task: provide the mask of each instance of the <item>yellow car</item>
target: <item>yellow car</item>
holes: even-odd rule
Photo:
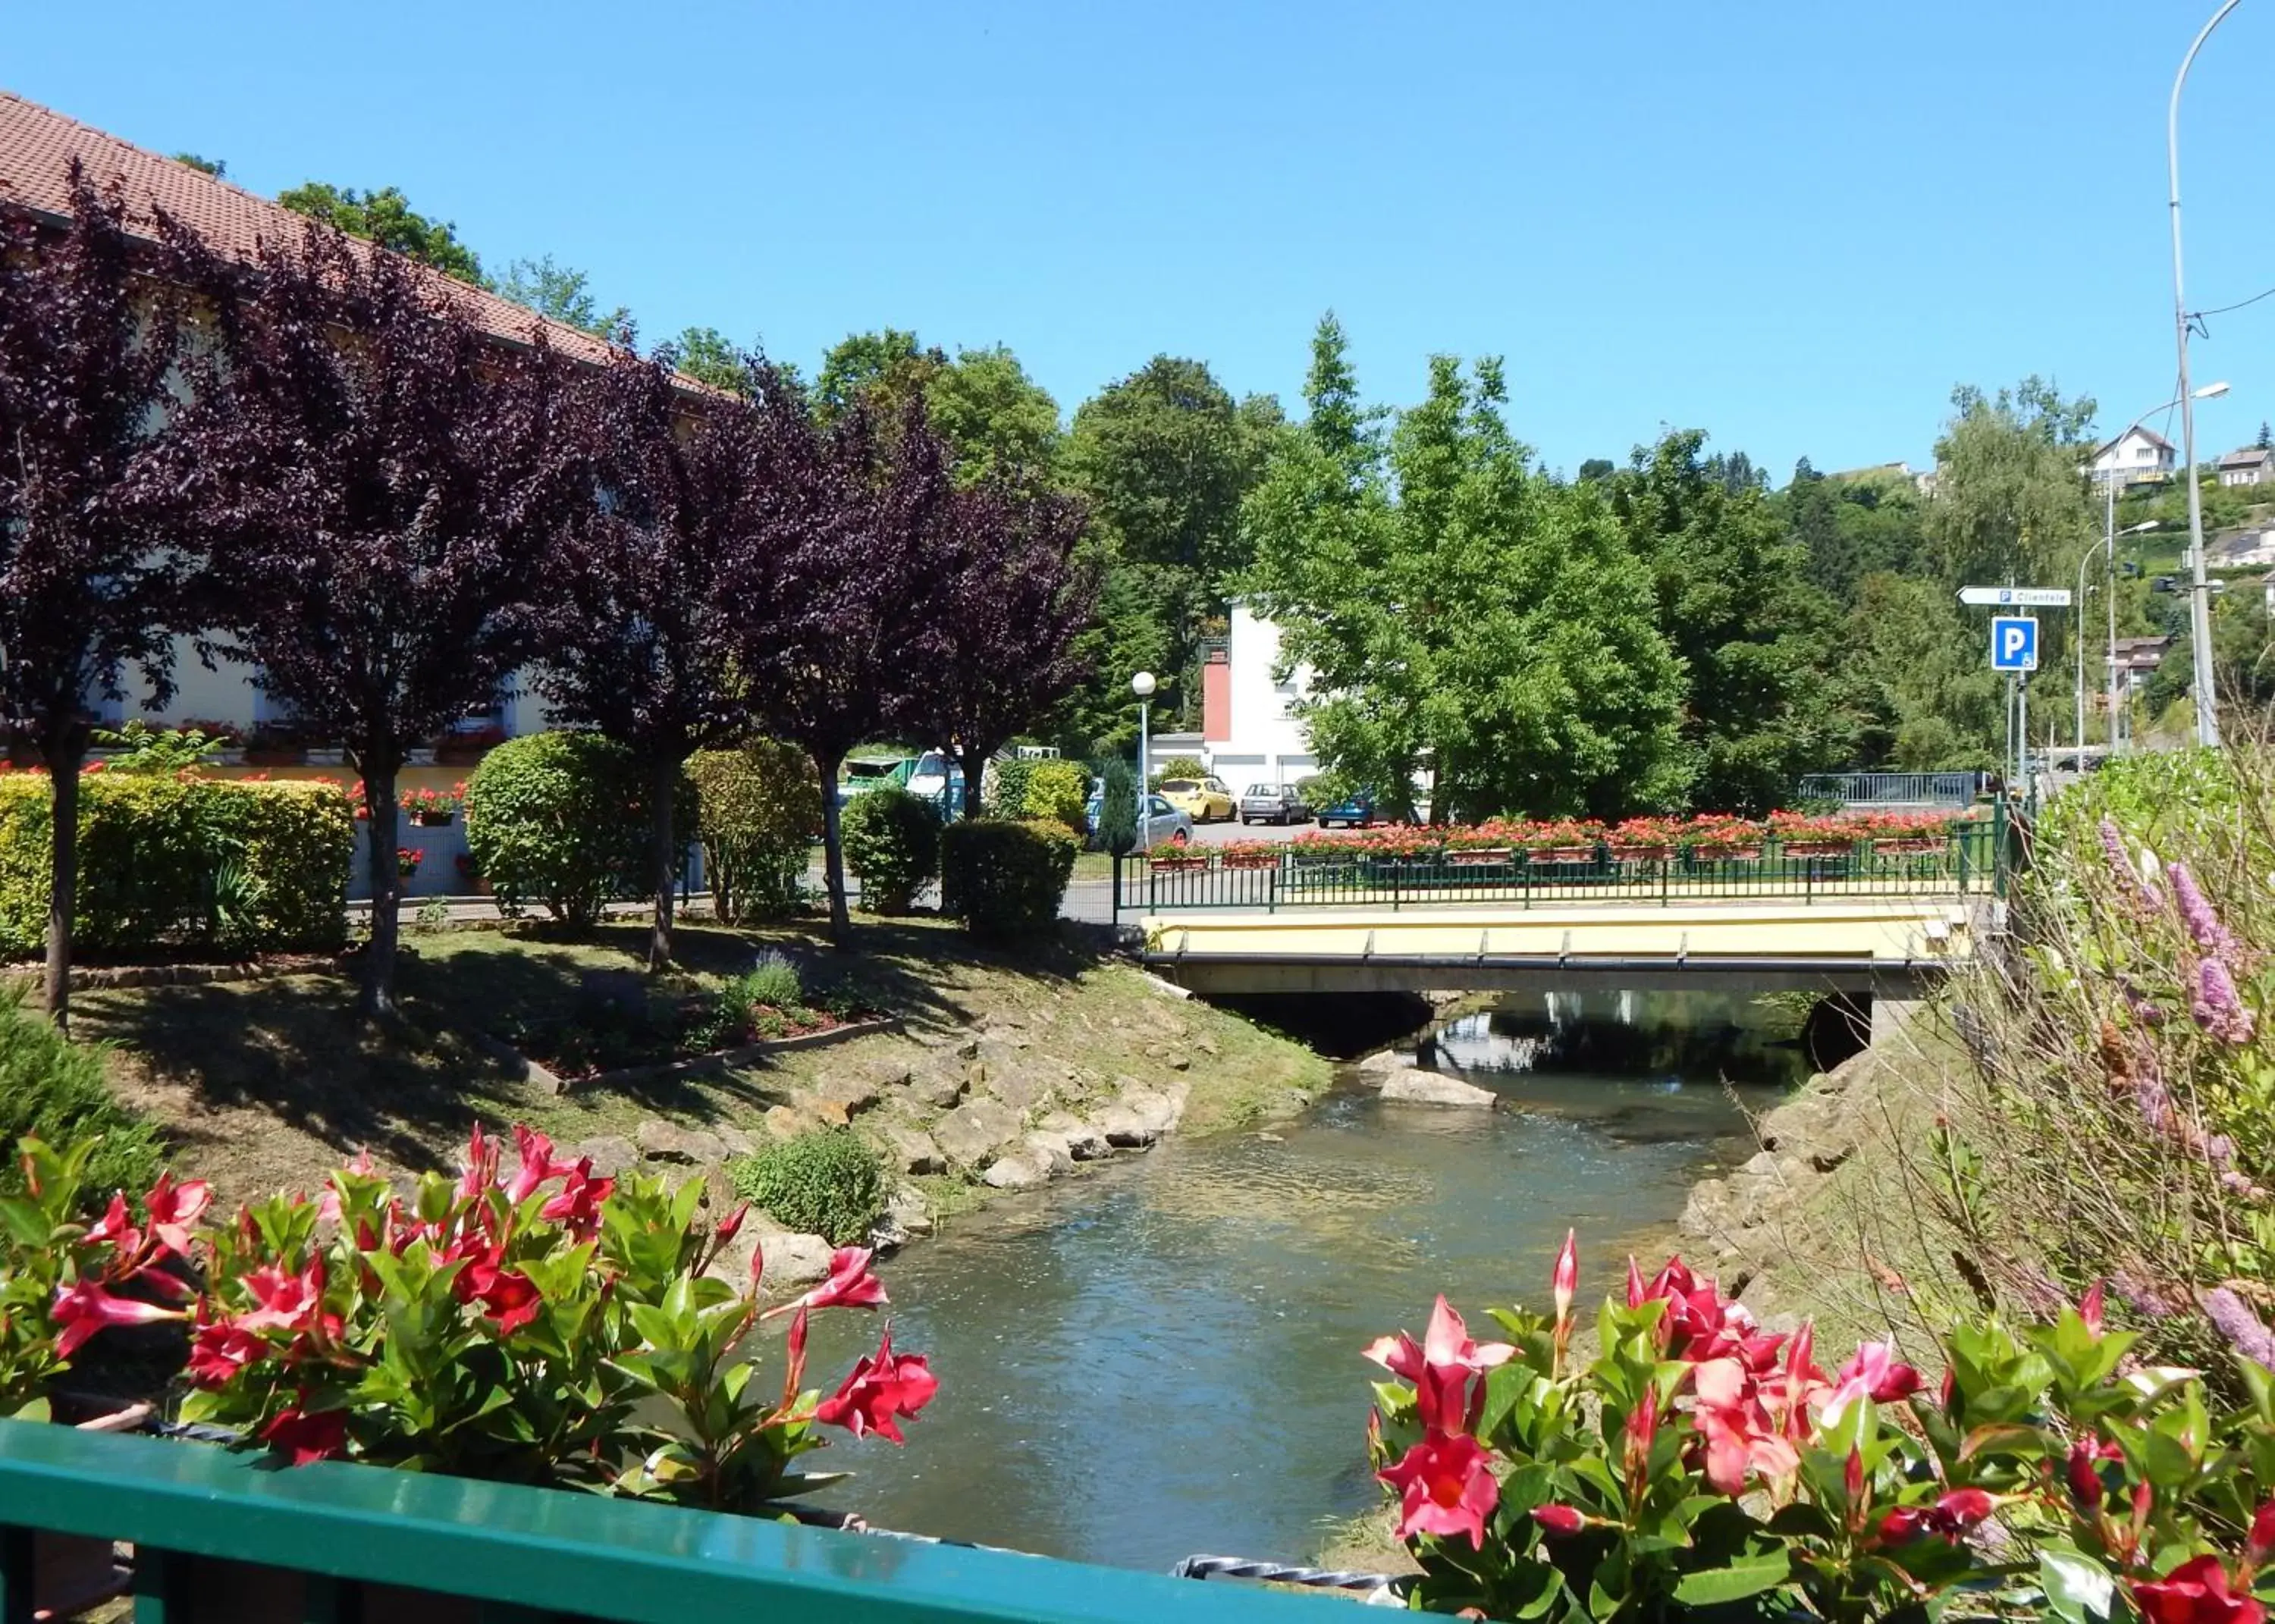
[[[1227,786],[1219,778],[1210,776],[1198,779],[1173,779],[1161,782],[1157,791],[1175,807],[1189,815],[1196,824],[1214,821],[1228,821],[1236,816],[1236,802]]]

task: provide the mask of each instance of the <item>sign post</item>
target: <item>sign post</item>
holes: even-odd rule
[[[1992,669],[2010,674],[2010,758],[2014,767],[2011,782],[2028,788],[2027,689],[2029,675],[2037,665],[2037,622],[2033,616],[2002,614],[1992,620],[1991,652]]]

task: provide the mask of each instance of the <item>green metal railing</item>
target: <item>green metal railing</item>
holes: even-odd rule
[[[0,1624],[29,1624],[66,1557],[88,1554],[87,1540],[129,1542],[135,1623],[358,1624],[588,1619],[641,1623],[878,1624],[883,1621],[1151,1624],[1164,1618],[1266,1624],[1328,1605],[1315,1598],[672,1507],[339,1463],[291,1469],[208,1445],[92,1433],[34,1422],[0,1422]]]
[[[1753,847],[1638,853],[1599,845],[1581,855],[1435,850],[1403,856],[1306,850],[1295,843],[1271,856],[1226,855],[1195,848],[1116,857],[1114,871],[1114,915],[1205,910],[1266,911],[1311,907],[1402,909],[1454,904],[1663,903],[1719,899],[1816,901],[1863,896],[1981,894],[2004,890],[2007,824],[2003,806],[1988,818],[1962,824],[1951,835],[1923,840],[1782,844],[1770,838]]]

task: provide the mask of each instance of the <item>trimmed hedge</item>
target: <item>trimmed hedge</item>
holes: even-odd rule
[[[959,919],[976,937],[993,941],[1010,941],[1039,932],[1053,933],[1080,842],[1062,825],[1046,820],[1002,821],[981,820],[949,825],[941,836],[943,911]]]
[[[1036,762],[1027,786],[1023,811],[1025,818],[1053,820],[1062,824],[1079,838],[1087,833],[1086,804],[1090,774],[1081,763],[1057,759]]]
[[[941,823],[933,802],[901,789],[887,788],[865,792],[844,807],[841,815],[841,838],[845,865],[860,880],[864,910],[879,914],[907,913],[917,892],[939,872]]]
[[[787,912],[797,904],[812,845],[820,830],[822,810],[818,776],[808,755],[793,746],[761,737],[734,750],[699,752],[687,762],[697,800],[696,833],[703,848],[706,872],[721,920],[730,923],[755,916]]]
[[[554,731],[512,739],[489,751],[467,782],[465,812],[468,850],[503,912],[517,915],[530,901],[541,901],[558,921],[580,928],[596,923],[607,901],[647,893],[650,828],[649,791],[646,778],[625,747],[594,732]],[[692,819],[682,816],[675,826],[684,835],[692,828]]]
[[[79,948],[98,952],[145,951],[165,945],[198,945],[234,952],[329,950],[345,941],[344,897],[355,845],[355,827],[347,797],[332,784],[96,774],[81,778],[74,939]],[[48,909],[51,823],[50,785],[44,773],[0,774],[0,954],[16,957],[36,952],[43,942]]]

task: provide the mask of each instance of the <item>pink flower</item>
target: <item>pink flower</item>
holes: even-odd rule
[[[1432,1430],[1392,1466],[1379,1472],[1377,1477],[1400,1492],[1401,1514],[1395,1533],[1402,1540],[1425,1533],[1443,1537],[1466,1534],[1475,1549],[1483,1550],[1485,1520],[1499,1505],[1499,1486],[1482,1446],[1471,1437]]]
[[[540,1217],[548,1220],[563,1222],[577,1240],[589,1240],[600,1226],[600,1206],[613,1194],[614,1183],[612,1177],[593,1177],[590,1158],[583,1158],[573,1165],[553,1163],[548,1176],[557,1175],[564,1178],[563,1187],[540,1209]]]
[[[97,1281],[84,1279],[59,1290],[51,1314],[59,1330],[55,1349],[58,1356],[68,1360],[86,1341],[110,1326],[143,1324],[185,1318],[180,1311],[111,1295]]]
[[[2235,955],[2237,942],[2218,917],[2215,910],[2200,888],[2185,862],[2174,861],[2166,871],[2172,885],[2176,909],[2192,940],[2202,953],[2220,958]]]
[[[1836,1373],[1834,1388],[1825,1408],[1828,1419],[1837,1420],[1849,1403],[1864,1397],[1877,1403],[1903,1400],[1918,1391],[1923,1383],[1916,1369],[1895,1360],[1893,1347],[1885,1341],[1861,1343],[1855,1356]]]
[[[1417,1407],[1425,1425],[1462,1431],[1469,1380],[1513,1358],[1516,1349],[1506,1343],[1477,1343],[1469,1336],[1464,1321],[1440,1294],[1436,1301],[1424,1341],[1418,1345],[1406,1333],[1379,1339],[1364,1350],[1364,1356],[1414,1385]]]
[[[738,1234],[751,1209],[751,1203],[744,1202],[714,1226],[714,1242],[722,1247],[732,1242]]]
[[[933,1399],[939,1385],[923,1356],[894,1356],[888,1326],[876,1356],[861,1357],[835,1394],[818,1405],[814,1417],[822,1423],[845,1427],[858,1438],[872,1431],[898,1445],[905,1441],[897,1424],[897,1417],[913,1417]]]
[[[1546,1504],[1533,1507],[1529,1514],[1551,1536],[1568,1536],[1579,1532],[1586,1522],[1583,1515],[1576,1508],[1559,1504]]]
[[[2135,912],[2151,911],[2161,903],[2161,897],[2153,887],[2143,880],[2126,848],[2123,835],[2112,820],[2104,817],[2099,825],[2099,837],[2108,867]]]
[[[191,1248],[190,1228],[204,1215],[212,1199],[211,1187],[207,1182],[193,1180],[176,1187],[168,1173],[162,1173],[144,1201],[152,1230],[163,1243],[177,1254],[186,1255]]]
[[[298,1333],[314,1328],[320,1317],[325,1277],[323,1261],[318,1258],[299,1274],[290,1273],[272,1264],[249,1272],[243,1281],[259,1306],[238,1318],[236,1323],[248,1332],[278,1327]]]
[[[2227,964],[2218,956],[2205,958],[2198,967],[2197,985],[2190,1012],[2200,1028],[2224,1042],[2239,1046],[2251,1042],[2256,1023],[2253,1013],[2242,1006]]]
[[[1997,1506],[1992,1495],[1979,1489],[1967,1488],[1947,1492],[1931,1506],[1902,1507],[1889,1514],[1880,1523],[1878,1536],[1882,1543],[1901,1543],[1925,1534],[1938,1535],[1956,1546],[1968,1531],[1988,1517]]]
[[[281,1410],[259,1433],[261,1440],[289,1454],[291,1465],[301,1465],[340,1455],[344,1450],[347,1416],[345,1410],[307,1411],[296,1406]]]
[[[1568,1324],[1577,1282],[1576,1230],[1568,1228],[1568,1235],[1555,1262],[1552,1280],[1552,1292],[1557,1324],[1561,1326]]]
[[[2207,1553],[2182,1564],[2159,1581],[2131,1581],[2130,1587],[2141,1614],[2149,1624],[2262,1624],[2266,1613],[2264,1605],[2248,1594],[2231,1594],[2227,1571],[2219,1558]]]
[[[480,1121],[473,1125],[470,1137],[465,1168],[457,1190],[460,1198],[474,1198],[481,1196],[495,1183],[499,1156],[498,1147],[485,1138]]]
[[[143,1235],[133,1225],[123,1193],[114,1192],[103,1217],[89,1227],[85,1237],[89,1243],[110,1245],[115,1250],[130,1259],[139,1255],[142,1250]]]
[[[2222,1286],[2203,1292],[2199,1301],[2204,1314],[2237,1352],[2268,1369],[2275,1370],[2275,1337],[2231,1288]]]
[[[1743,1493],[1750,1473],[1780,1479],[1798,1470],[1799,1456],[1793,1445],[1772,1427],[1756,1394],[1754,1378],[1736,1357],[1723,1356],[1698,1363],[1694,1368],[1695,1417],[1704,1441],[1704,1471],[1711,1485],[1732,1498]]]
[[[815,1310],[835,1307],[873,1307],[887,1304],[888,1299],[883,1285],[869,1270],[873,1251],[866,1248],[846,1247],[835,1250],[831,1259],[828,1277],[798,1301],[800,1306]]]
[[[518,1124],[513,1129],[518,1152],[518,1170],[507,1188],[508,1202],[518,1206],[553,1177],[566,1175],[571,1170],[567,1164],[557,1164],[552,1160],[553,1145],[548,1137],[525,1125]]]
[[[2102,1335],[2105,1323],[2105,1288],[2103,1282],[2097,1280],[2083,1296],[2079,1306],[2080,1318],[2090,1334],[2097,1339]]]
[[[200,1324],[194,1336],[186,1368],[193,1380],[207,1387],[223,1387],[249,1364],[268,1353],[268,1343],[231,1320]]]

